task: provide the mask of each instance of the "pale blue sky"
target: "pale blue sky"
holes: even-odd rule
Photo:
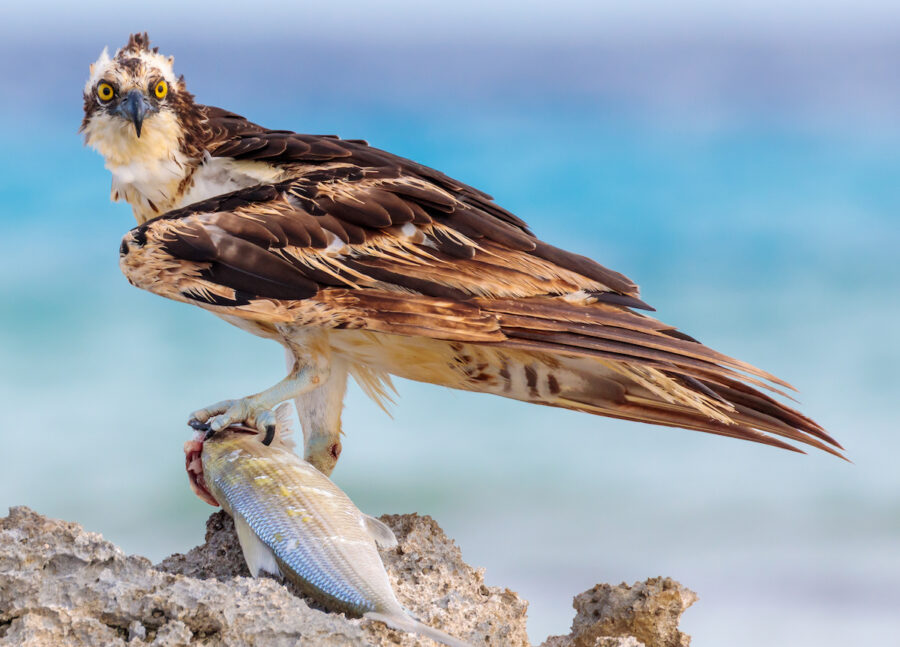
[[[18,3],[4,10],[4,26],[20,34],[22,28],[59,33],[75,28],[93,34],[102,29],[121,26],[123,19],[153,27],[160,24],[184,34],[201,32],[200,39],[215,39],[215,27],[235,27],[248,36],[263,37],[338,31],[345,35],[370,40],[399,37],[409,40],[427,40],[437,36],[468,34],[479,37],[488,35],[501,40],[530,37],[567,42],[574,36],[588,37],[598,34],[656,33],[671,36],[684,30],[722,35],[729,32],[781,34],[792,38],[812,34],[845,36],[856,33],[893,35],[900,20],[900,5],[889,0],[863,0],[852,2],[837,0],[738,0],[726,3],[713,0],[602,2],[564,0],[548,2],[458,0],[444,3],[403,0],[283,3],[266,0],[252,2],[209,2],[185,3],[178,0],[157,0],[151,5],[89,0],[77,3],[59,2]]]

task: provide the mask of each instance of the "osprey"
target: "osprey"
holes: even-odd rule
[[[552,246],[536,237],[522,220],[495,204],[490,196],[425,166],[372,147],[364,141],[267,129],[223,109],[197,104],[173,69],[173,59],[151,48],[146,34],[136,34],[111,58],[105,50],[92,66],[84,92],[83,132],[87,144],[102,154],[112,175],[112,199],[128,201],[139,224],[122,238],[119,265],[132,285],[210,311],[242,329],[279,342],[287,351],[289,373],[283,381],[254,395],[201,408],[192,418],[217,430],[244,420],[271,438],[275,423],[273,407],[294,398],[304,432],[305,458],[329,475],[341,452],[340,409],[349,375],[381,405],[389,397],[390,375],[605,416],[696,430],[798,450],[778,437],[810,445],[839,456],[839,445],[818,424],[766,393],[789,385],[762,370],[724,355],[638,310],[648,310],[632,280],[587,258]]]

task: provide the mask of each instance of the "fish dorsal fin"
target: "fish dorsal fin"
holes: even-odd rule
[[[260,572],[263,571],[280,577],[282,574],[272,550],[260,540],[247,523],[239,514],[234,514],[233,518],[236,531],[248,569],[253,577],[258,577]]]
[[[378,519],[369,515],[363,515],[365,527],[380,549],[391,549],[396,548],[398,542],[392,530],[388,526]]]
[[[276,433],[275,442],[285,449],[294,450],[295,446],[294,435],[297,429],[297,421],[294,412],[294,406],[289,402],[284,402],[275,409],[276,425]]]

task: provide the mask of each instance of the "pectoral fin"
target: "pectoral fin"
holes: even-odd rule
[[[272,550],[260,540],[247,523],[239,514],[235,514],[233,518],[236,531],[248,569],[253,577],[258,577],[261,570],[280,577],[282,574]]]
[[[380,549],[394,549],[398,544],[397,540],[393,532],[388,526],[378,519],[369,515],[364,515],[364,519],[367,530]]]

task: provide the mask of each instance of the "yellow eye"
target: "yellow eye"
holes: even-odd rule
[[[165,98],[167,94],[168,88],[166,81],[162,80],[156,84],[154,89],[154,93],[157,99],[161,99]]]
[[[97,90],[97,94],[101,101],[107,102],[113,98],[115,92],[112,86],[108,83],[103,82],[98,85]]]

